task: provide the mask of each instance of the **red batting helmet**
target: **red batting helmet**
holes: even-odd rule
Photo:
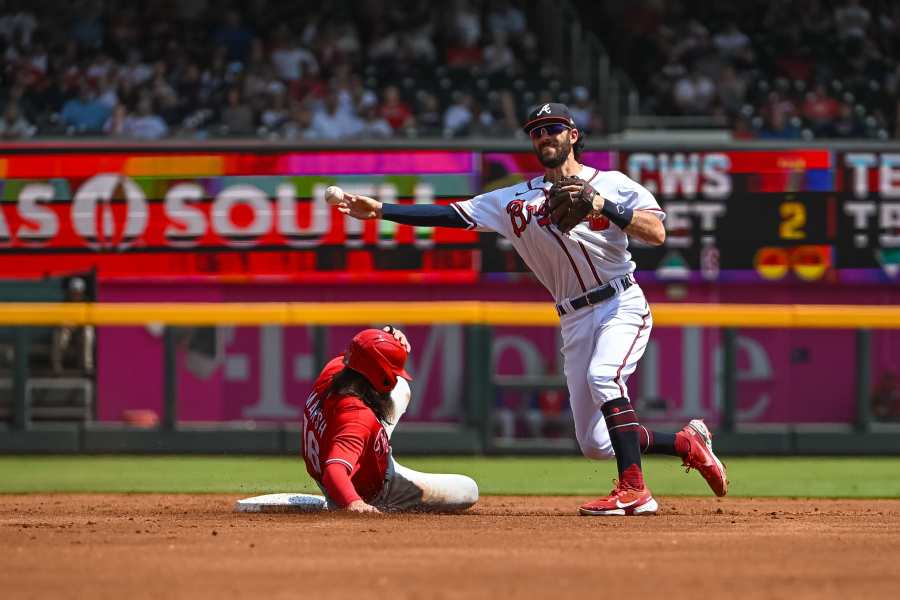
[[[404,367],[408,354],[404,346],[389,333],[376,329],[367,329],[357,334],[352,340],[345,354],[344,363],[347,367],[363,375],[377,392],[383,393],[388,392],[394,388],[398,376],[408,380],[413,380]]]

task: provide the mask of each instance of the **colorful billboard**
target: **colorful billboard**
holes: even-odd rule
[[[376,152],[89,154],[8,155],[0,157],[0,172],[3,176],[0,209],[0,269],[7,276],[33,276],[97,269],[99,278],[212,276],[226,278],[282,276],[298,278],[324,273],[336,275],[389,270],[413,272],[476,272],[478,237],[476,233],[446,229],[420,229],[388,223],[363,223],[341,215],[324,201],[324,189],[335,182],[350,191],[392,202],[445,203],[477,194],[476,155],[468,151],[387,151]]]
[[[390,202],[444,204],[537,175],[542,170],[533,153],[426,150],[145,152],[49,151],[39,154],[0,154],[0,268],[6,277],[29,277],[96,270],[99,280],[208,277],[227,281],[278,279],[300,281],[475,281],[487,275],[526,270],[511,248],[495,235],[450,229],[417,228],[385,222],[360,222],[341,215],[324,201],[324,187],[334,184]],[[582,161],[601,170],[619,169],[654,192],[667,214],[667,239],[662,248],[631,244],[639,268],[661,282],[895,282],[900,270],[900,164],[896,154],[880,152],[833,152],[826,149],[669,152],[652,149],[585,153]]]

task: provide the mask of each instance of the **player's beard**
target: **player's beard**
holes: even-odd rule
[[[538,159],[545,168],[552,169],[558,168],[564,164],[572,150],[572,144],[569,137],[565,136],[564,140],[556,146],[552,144],[548,144],[538,149],[537,152]],[[555,155],[546,157],[543,151],[546,146],[556,147],[556,151]]]

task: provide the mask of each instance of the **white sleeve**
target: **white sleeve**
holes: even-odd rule
[[[666,214],[661,208],[653,194],[642,185],[620,172],[609,172],[610,176],[599,181],[595,188],[604,198],[636,211],[649,211],[661,220],[665,219]]]
[[[450,205],[461,217],[467,224],[467,229],[471,230],[495,232],[505,236],[510,232],[510,219],[505,209],[505,204],[502,200],[502,195],[495,191],[479,195],[467,200],[454,203]]]

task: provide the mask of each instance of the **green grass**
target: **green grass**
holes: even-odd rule
[[[0,456],[0,493],[73,492],[235,493],[244,494],[285,491],[316,492],[316,488],[299,458],[186,456],[164,457],[130,456]],[[782,458],[733,458],[728,461],[731,496],[834,497],[900,497],[900,458]],[[552,458],[440,457],[400,457],[403,464],[421,471],[463,473],[476,479],[483,494],[517,495],[522,494],[590,495],[608,491],[615,473],[615,461],[597,462],[577,457]],[[698,473],[685,474],[675,458],[645,457],[645,471],[648,482],[656,495],[708,495],[709,491]]]

